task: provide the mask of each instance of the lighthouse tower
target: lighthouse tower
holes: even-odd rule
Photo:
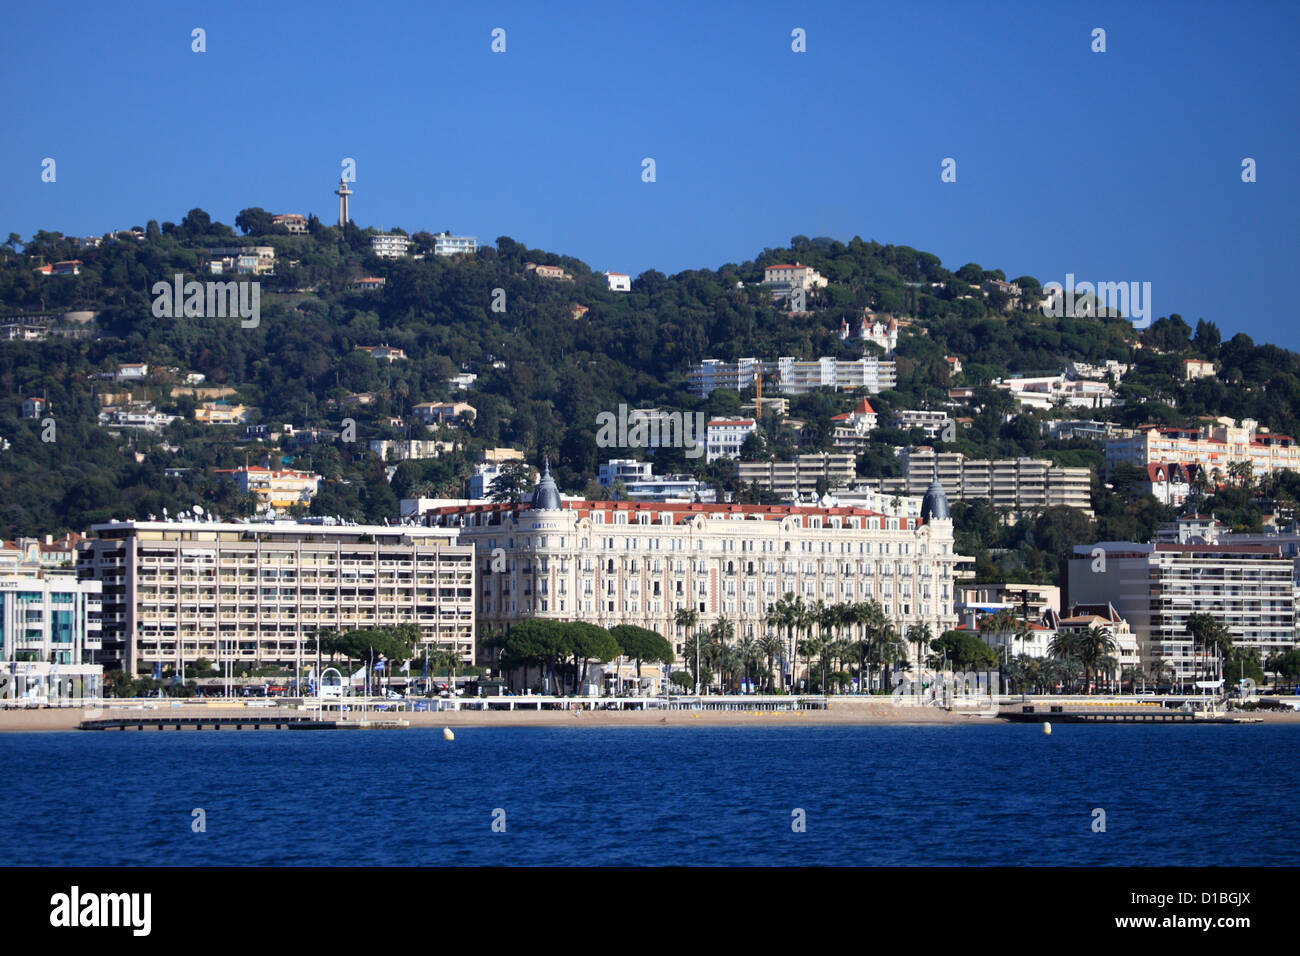
[[[338,226],[343,227],[349,220],[349,197],[353,194],[353,190],[349,188],[345,179],[341,177],[339,186],[335,193],[339,198],[339,219]]]

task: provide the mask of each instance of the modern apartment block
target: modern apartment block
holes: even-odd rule
[[[738,640],[776,632],[766,618],[773,604],[788,593],[829,604],[878,600],[898,627],[928,622],[936,635],[957,623],[953,609],[954,565],[963,560],[953,552],[953,528],[945,506],[929,495],[921,517],[892,517],[858,508],[562,500],[548,472],[541,478],[530,504],[460,504],[429,509],[422,516],[426,524],[459,532],[460,540],[476,548],[480,571],[477,593],[479,622],[488,627],[505,627],[530,617],[585,621],[603,626],[635,624],[664,634],[680,654],[688,634],[674,622],[677,611],[691,608],[698,614],[697,629],[723,619],[733,623]]]
[[[392,234],[378,234],[371,237],[371,244],[372,252],[377,256],[383,258],[401,258],[407,256],[411,240],[408,236],[398,233]]]
[[[622,497],[633,500],[647,501],[712,502],[717,499],[715,490],[704,486],[691,475],[656,475],[653,471],[653,463],[627,459],[612,459],[599,466],[597,482],[603,488],[614,488],[618,482],[623,486]]]
[[[1279,546],[1159,542],[1153,544],[1105,542],[1076,546],[1067,566],[1065,605],[1110,603],[1129,624],[1137,639],[1144,667],[1168,660],[1182,680],[1193,679],[1199,666],[1186,623],[1192,613],[1208,613],[1229,629],[1235,646],[1256,649],[1262,661],[1294,646],[1295,608],[1292,559],[1284,556]]]
[[[101,582],[79,580],[74,572],[18,565],[0,571],[0,699],[74,697],[99,697],[102,668],[97,659],[101,646]]]
[[[739,481],[767,490],[787,498],[793,493],[806,494],[816,492],[819,481],[824,480],[828,488],[842,488],[852,485],[856,478],[856,458],[853,454],[815,453],[796,456],[792,461],[782,462],[742,461],[736,463],[736,476]]]
[[[103,584],[103,662],[139,674],[151,673],[155,662],[173,666],[202,657],[215,662],[231,660],[256,666],[307,663],[313,633],[410,624],[420,628],[422,645],[454,651],[468,664],[474,657],[473,548],[457,544],[455,530],[402,526],[328,525],[301,523],[247,523],[124,521],[93,525],[92,538],[80,544],[77,569],[82,579]]]
[[[804,394],[820,388],[839,390],[865,389],[873,394],[896,387],[896,364],[892,361],[865,356],[855,360],[843,360],[827,357],[803,362],[792,357],[782,357],[774,362],[763,362],[755,358],[741,358],[736,363],[707,358],[687,371],[687,382],[693,394],[706,397],[717,388],[740,390],[755,387],[757,377],[761,372],[765,388],[789,395]]]
[[[1259,428],[1255,420],[1245,419],[1238,423],[1232,419],[1222,418],[1198,429],[1146,426],[1132,436],[1110,439],[1106,444],[1106,467],[1110,468],[1119,463],[1127,463],[1142,467],[1155,463],[1174,462],[1201,465],[1211,482],[1222,483],[1228,479],[1230,464],[1247,461],[1256,477],[1287,469],[1300,471],[1300,444],[1291,436],[1268,432]]]
[[[459,254],[475,254],[477,249],[477,242],[476,237],[460,236],[454,236],[449,233],[444,233],[434,236],[434,254],[442,256],[449,256]]]
[[[997,508],[1016,513],[1056,506],[1075,507],[1091,515],[1090,469],[1057,466],[1047,460],[1026,458],[1002,460],[968,460],[960,453],[936,453],[930,449],[903,451],[904,477],[871,480],[865,483],[882,491],[908,495],[922,494],[937,470],[938,478],[950,500],[988,499]]]

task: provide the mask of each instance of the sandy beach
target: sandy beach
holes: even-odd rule
[[[830,709],[782,713],[771,712],[666,710],[662,711],[506,711],[416,712],[374,715],[408,720],[411,727],[645,727],[668,726],[773,726],[932,725],[1005,724],[1002,720],[924,707],[897,707],[885,702],[833,701]],[[0,732],[75,730],[86,712],[73,709],[10,709],[0,711]],[[1263,723],[1300,724],[1300,712],[1263,711],[1240,715],[1262,718]],[[148,716],[182,715],[174,710],[145,711]],[[92,716],[107,716],[102,711]],[[258,711],[249,709],[250,717]]]

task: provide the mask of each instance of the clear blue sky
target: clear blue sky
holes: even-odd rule
[[[88,236],[154,219],[178,221],[196,205],[227,224],[247,205],[336,218],[335,186],[344,156],[358,161],[352,217],[361,226],[457,231],[489,242],[502,235],[616,272],[677,271],[743,261],[796,235],[872,238],[931,251],[954,269],[969,261],[1042,280],[1150,281],[1155,314],[1212,319],[1223,330],[1300,349],[1300,328],[1290,296],[1297,255],[1298,3],[1114,3],[428,3],[46,3],[6,0],[0,51],[6,106],[0,132],[1,234],[47,229]],[[1242,158],[1258,161],[1258,183],[1241,183]],[[957,159],[957,183],[939,182],[944,157]],[[193,27],[206,29],[207,53],[190,52]],[[656,159],[657,183],[641,182],[642,157]],[[505,28],[507,52],[492,54],[490,32]],[[57,183],[39,179],[45,156],[57,161]],[[1106,29],[1106,53],[1089,50],[1094,27]],[[807,31],[807,53],[790,50],[795,26]]]

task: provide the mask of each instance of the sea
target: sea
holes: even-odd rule
[[[1300,817],[1300,727],[1294,725],[1108,726],[1061,724],[1046,736],[1038,725],[566,728],[457,728],[451,742],[436,728],[374,731],[119,732],[0,733],[0,866],[257,865],[387,866],[936,865],[1295,865]]]

